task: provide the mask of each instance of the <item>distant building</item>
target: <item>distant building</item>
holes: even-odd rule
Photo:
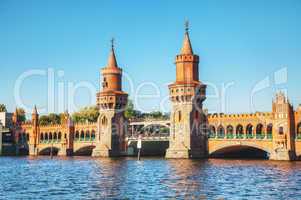
[[[4,112],[0,112],[0,155],[11,155],[15,154],[14,141],[14,140],[12,132],[12,127],[13,125],[12,120],[13,114],[11,113]]]

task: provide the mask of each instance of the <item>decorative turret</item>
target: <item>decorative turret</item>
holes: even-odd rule
[[[189,32],[188,22],[186,22],[186,25],[184,39],[180,54],[176,56],[175,62],[176,66],[176,83],[180,84],[185,83],[198,84],[199,82],[198,72],[199,56],[193,54],[192,46],[190,41]]]
[[[30,132],[29,139],[29,155],[38,155],[38,150],[37,145],[39,142],[39,116],[36,105],[35,105],[32,112],[32,132]]]
[[[272,105],[273,123],[273,146],[274,150],[271,154],[270,159],[277,160],[289,160],[294,159],[295,155],[293,154],[294,150],[294,134],[293,136],[294,125],[291,123],[293,119],[293,108],[286,96],[283,92],[278,92],[280,93],[277,93]]]
[[[103,78],[102,85],[101,83],[102,89],[97,95],[97,104],[99,108],[98,129],[96,139],[96,146],[93,151],[92,156],[100,156],[104,157],[117,156],[121,155],[125,150],[125,132],[127,129],[127,121],[124,116],[124,109],[127,103],[128,94],[122,91],[122,69],[118,67],[115,54],[114,45],[114,41],[112,38],[111,51],[108,60],[108,64],[101,71]]]
[[[103,75],[103,80],[101,85],[102,89],[97,95],[97,105],[102,109],[120,109],[124,108],[127,102],[127,94],[122,91],[122,69],[118,67],[115,54],[114,45],[114,41],[112,38],[111,51],[108,60],[108,65],[101,70],[102,77]]]
[[[37,126],[38,124],[39,118],[39,114],[38,114],[36,105],[35,104],[32,114],[32,122],[34,126]]]
[[[205,135],[199,127],[207,122],[203,110],[203,102],[205,99],[206,86],[199,81],[199,73],[198,68],[199,60],[199,56],[194,54],[192,48],[189,36],[189,31],[188,22],[186,22],[185,27],[186,25],[183,45],[180,54],[176,56],[175,62],[176,66],[176,78],[175,82],[169,85],[170,99],[172,104],[171,115],[171,125],[169,147],[166,153],[166,158],[187,158],[204,157],[206,152]]]
[[[197,103],[200,107],[205,98],[206,86],[199,81],[199,71],[198,67],[199,63],[199,56],[193,54],[192,46],[190,41],[189,32],[189,25],[186,21],[185,27],[186,25],[183,45],[181,49],[181,54],[177,55],[175,60],[176,68],[176,80],[173,84],[169,85],[170,95],[170,100],[173,102],[180,102],[191,101],[192,97],[196,97]]]

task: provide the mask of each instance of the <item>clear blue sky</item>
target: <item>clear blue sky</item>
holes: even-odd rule
[[[47,1],[31,0],[0,0],[0,103],[5,103],[10,111],[14,110],[16,103],[14,93],[14,89],[16,81],[20,75],[32,69],[43,70],[53,68],[56,75],[55,82],[55,104],[54,111],[58,112],[66,108],[59,108],[57,91],[60,83],[66,84],[70,82],[77,83],[85,80],[99,89],[99,69],[106,65],[110,46],[109,42],[112,36],[116,39],[116,52],[118,63],[131,78],[134,84],[134,91],[130,93],[130,97],[134,99],[137,88],[141,87],[139,94],[155,94],[154,89],[149,85],[141,85],[141,83],[152,82],[160,88],[160,97],[152,99],[139,100],[139,107],[147,110],[158,110],[160,101],[168,94],[167,84],[172,82],[175,78],[174,58],[181,48],[184,30],[184,20],[189,19],[191,26],[190,34],[194,52],[201,57],[200,70],[200,77],[202,81],[211,85],[216,85],[220,92],[222,84],[234,83],[227,91],[225,105],[220,110],[219,101],[209,96],[205,104],[209,111],[218,111],[230,113],[252,112],[256,110],[267,111],[271,110],[272,95],[278,88],[287,89],[289,98],[296,107],[301,101],[301,0],[254,0],[250,1],[232,0],[159,1],[100,1],[75,1],[71,0],[67,1],[52,0]],[[33,76],[22,84],[21,93],[23,101],[28,106],[35,104],[40,108],[47,105],[47,77]],[[95,100],[95,94],[90,97],[88,91],[82,88],[77,91],[74,97],[77,107],[88,105]],[[260,90],[254,95],[254,106],[250,107],[250,94],[256,84],[267,77],[271,86]],[[129,93],[129,84],[125,81],[123,89]],[[208,87],[208,95],[213,95],[213,88]],[[65,75],[58,77],[59,70],[63,70]],[[287,81],[283,77],[287,71]]]

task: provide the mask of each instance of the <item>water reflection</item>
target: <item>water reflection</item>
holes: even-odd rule
[[[0,162],[0,199],[99,199],[220,199],[298,199],[301,195],[301,162],[279,162],[259,160],[224,160],[220,159],[200,160],[168,160],[157,158],[149,158],[138,161],[133,158],[111,159],[95,159],[86,157],[62,158],[49,159],[49,157],[25,157],[21,158],[9,157],[1,157]]]

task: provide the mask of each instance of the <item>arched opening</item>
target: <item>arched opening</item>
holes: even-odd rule
[[[62,135],[62,133],[60,131],[58,134],[58,140],[61,141]]]
[[[29,142],[30,137],[28,132],[26,135],[26,142]]]
[[[264,139],[265,136],[263,132],[263,125],[262,124],[258,124],[256,127],[256,139]]]
[[[267,139],[272,139],[273,129],[273,125],[272,124],[268,124],[267,129]]]
[[[53,139],[52,133],[50,131],[49,136],[49,140],[52,141]]]
[[[58,138],[57,135],[56,131],[55,133],[54,131],[54,141],[56,142]]]
[[[90,140],[90,132],[91,131],[87,130],[85,136],[85,140],[88,141]]]
[[[249,159],[268,159],[269,157],[269,153],[262,149],[257,147],[240,145],[238,146],[239,145],[235,146],[231,146],[222,148],[210,154],[210,157],[215,158],[222,158]]]
[[[79,139],[79,131],[76,131],[75,136],[75,140],[78,141]]]
[[[77,150],[72,154],[75,156],[91,156],[94,148],[96,147],[92,145],[89,146],[86,146],[81,148]]]
[[[210,127],[209,134],[209,138],[215,138],[216,136],[216,131],[215,127],[211,125]]]
[[[280,135],[283,135],[284,133],[284,129],[282,126],[280,127],[279,128],[278,134]]]
[[[84,141],[85,135],[84,131],[82,129],[80,136],[80,140],[83,141]]]
[[[243,139],[244,137],[243,126],[239,124],[238,126],[237,124],[236,131],[236,138],[239,139]]]
[[[232,125],[228,125],[227,128],[227,134],[226,135],[227,139],[233,139],[234,137],[233,130],[234,132],[233,126]]]
[[[301,139],[301,121],[297,126],[297,132],[296,130],[297,135],[296,133],[296,139]]]
[[[108,122],[107,118],[104,116],[101,118],[101,125],[105,127],[107,126]]]
[[[225,130],[223,126],[221,124],[218,128],[217,133],[218,138],[224,138],[225,136]]]
[[[247,124],[246,131],[246,138],[248,139],[252,139],[253,137],[253,125],[249,124],[248,126]]]
[[[59,151],[59,149],[55,147],[48,147],[44,149],[42,149],[39,153],[39,155],[46,156],[50,156],[52,154],[53,156],[57,156]]]
[[[48,133],[46,131],[45,136],[45,141],[46,143],[49,139]]]
[[[40,141],[43,142],[44,138],[44,134],[42,133],[40,133]]]
[[[94,141],[95,139],[95,130],[92,130],[91,135],[91,140]]]

